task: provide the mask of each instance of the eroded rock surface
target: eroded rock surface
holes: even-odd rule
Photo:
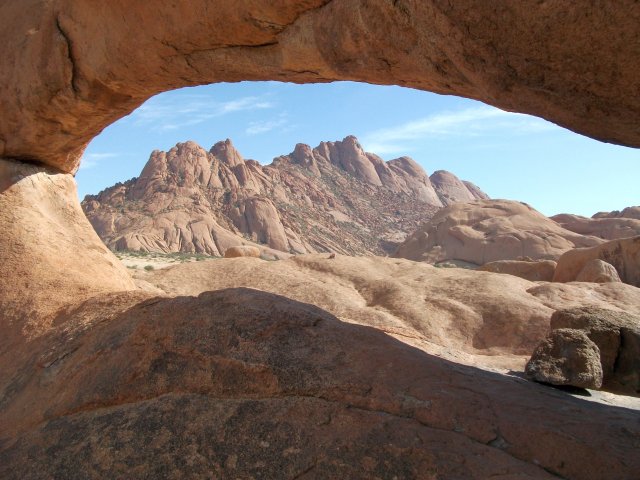
[[[580,271],[576,278],[576,281],[581,282],[607,283],[608,282],[619,282],[621,281],[616,269],[610,264],[598,258],[588,261]]]
[[[560,224],[563,228],[580,234],[594,236],[608,240],[613,240],[632,237],[640,235],[640,214],[635,212],[640,211],[640,207],[629,207],[621,212],[601,213],[595,215],[591,218],[576,215],[566,214],[561,214],[550,217],[553,220]]]
[[[478,270],[483,271],[513,275],[531,281],[543,281],[550,282],[552,280],[557,263],[551,260],[528,261],[520,260],[501,260],[490,262],[478,267]]]
[[[260,258],[260,249],[256,247],[250,246],[234,246],[227,249],[224,253],[225,258],[230,258],[249,257]]]
[[[207,291],[244,286],[283,295],[298,301],[317,305],[343,321],[372,326],[426,351],[458,362],[487,367],[497,366],[520,371],[535,347],[548,331],[551,316],[555,310],[584,306],[606,308],[619,312],[640,310],[640,290],[625,284],[555,283],[535,283],[516,277],[462,269],[436,268],[425,263],[377,257],[352,257],[337,255],[335,259],[329,259],[326,254],[296,256],[279,262],[265,262],[258,259],[216,260],[184,264],[151,272],[137,271],[135,277],[148,281],[171,295],[198,295]]]

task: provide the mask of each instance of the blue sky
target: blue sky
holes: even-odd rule
[[[574,133],[535,117],[505,112],[472,100],[391,86],[378,86],[348,82],[308,85],[298,85],[274,82],[243,82],[235,84],[219,84],[176,90],[153,97],[131,114],[105,129],[87,148],[77,179],[80,197],[138,175],[154,149],[167,150],[180,141],[194,140],[207,149],[220,140],[230,137],[243,156],[268,164],[274,157],[291,152],[297,142],[315,146],[322,140],[339,140],[348,135],[356,135],[365,149],[387,160],[407,155],[418,161],[429,174],[442,168],[475,183],[492,197],[524,201],[547,215],[565,212],[589,216],[598,211],[618,210],[627,206],[640,204],[640,150],[605,144]]]

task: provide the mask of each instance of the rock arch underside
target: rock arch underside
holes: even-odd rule
[[[73,177],[85,146],[101,130],[155,94],[174,88],[225,81],[277,80],[301,83],[345,80],[398,85],[477,99],[507,110],[533,114],[599,140],[640,148],[640,4],[635,1],[572,2],[552,0],[492,1],[328,0],[212,1],[0,0],[0,366],[0,477],[5,478],[541,478],[636,478],[640,467],[640,417],[633,411],[579,400],[532,383],[451,362],[386,335],[372,327],[342,322],[323,309],[273,294],[234,288],[181,297],[168,297],[140,290],[90,227],[79,206]]]

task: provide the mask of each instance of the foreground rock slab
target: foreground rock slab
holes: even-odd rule
[[[529,382],[447,362],[398,341],[373,328],[344,323],[319,308],[271,294],[245,289],[228,289],[193,297],[145,298],[126,293],[92,300],[70,310],[50,333],[31,342],[24,363],[4,363],[0,417],[0,477],[9,479],[64,478],[102,478],[106,476],[192,478],[213,473],[222,477],[301,478],[504,478],[632,478],[640,467],[637,451],[640,434],[640,415],[631,411],[582,401]]]

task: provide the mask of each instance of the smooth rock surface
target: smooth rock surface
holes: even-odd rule
[[[528,377],[536,381],[561,386],[571,386],[582,388],[598,389],[602,386],[603,376],[602,367],[600,361],[600,352],[598,346],[581,330],[564,328],[552,330],[549,334],[536,348],[526,366],[525,371]]]
[[[223,81],[270,80],[297,82],[352,80],[380,84],[394,84],[481,100],[506,110],[534,114],[581,133],[609,142],[640,146],[640,133],[637,127],[640,104],[636,86],[640,70],[640,48],[636,42],[640,6],[632,0],[594,4],[526,0],[505,3],[437,0],[426,2],[371,0],[278,0],[266,3],[253,0],[196,0],[185,3],[165,2],[98,2],[26,0],[0,3],[0,91],[7,93],[0,97],[0,156],[35,160],[71,173],[77,168],[84,147],[95,135],[157,93],[176,88]]]
[[[0,319],[2,323],[0,339],[0,352],[7,351],[8,345],[23,338],[37,336],[47,329],[56,311],[68,305],[101,293],[136,289],[132,278],[114,255],[104,246],[80,209],[74,180],[71,175],[54,172],[46,168],[0,159],[0,281]]]

